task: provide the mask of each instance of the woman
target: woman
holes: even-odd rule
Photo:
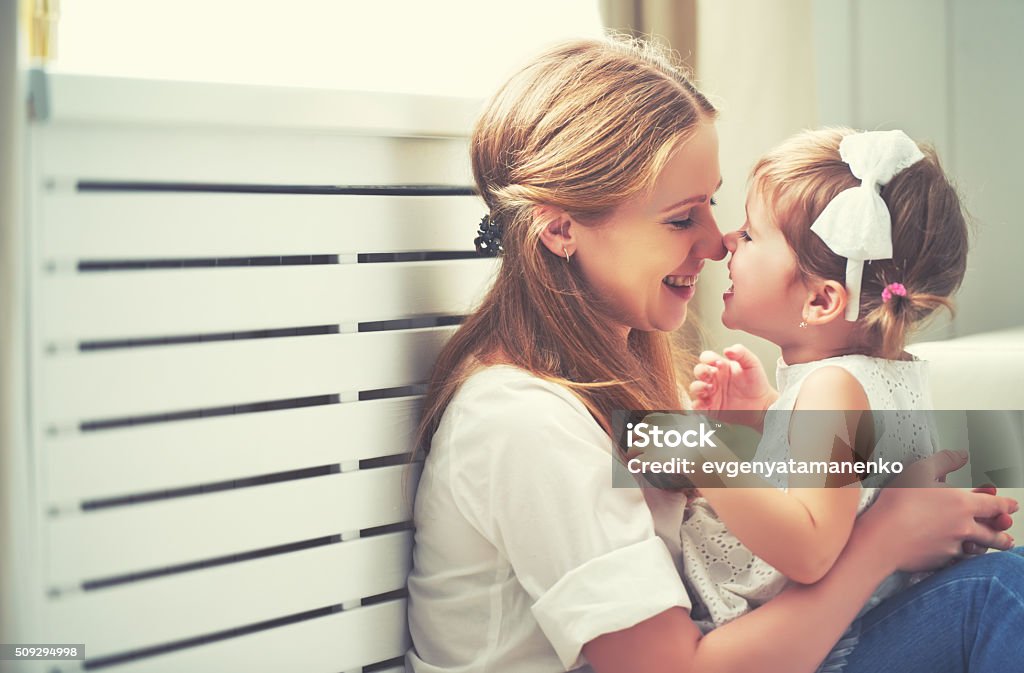
[[[1005,529],[1005,515],[1017,506],[1009,499],[942,489],[890,490],[859,520],[850,542],[829,574],[815,585],[792,587],[766,605],[702,637],[686,612],[691,604],[678,574],[678,530],[685,498],[667,490],[611,488],[610,414],[616,410],[681,407],[669,332],[681,326],[703,263],[724,258],[725,249],[711,210],[720,181],[714,108],[689,81],[649,47],[633,43],[586,41],[555,48],[512,77],[488,105],[473,134],[473,174],[490,213],[481,226],[478,248],[502,252],[504,258],[490,294],[450,341],[438,359],[419,439],[429,450],[416,498],[414,568],[409,580],[412,671],[564,671],[589,664],[596,671],[814,671],[879,582],[893,571],[935,569],[961,553],[962,542],[1006,549],[1009,538],[974,519]],[[894,600],[884,629],[864,625],[858,651],[900,657],[907,671],[907,631],[931,651],[958,639],[919,627],[915,610],[934,620],[939,612],[952,619],[980,613],[979,632],[990,635],[1006,623],[1024,625],[1024,575],[1024,559],[1014,554],[995,554],[938,574],[924,597],[909,591]],[[962,653],[980,671],[1012,653],[985,637]],[[944,454],[914,466],[919,477],[935,482],[964,462],[960,456]],[[986,594],[987,581],[1013,582],[1008,599]],[[947,596],[940,607],[922,607],[926,597]],[[847,671],[874,670],[851,660]],[[963,582],[963,567],[982,582]],[[996,622],[990,610],[1004,610],[1004,622]]]

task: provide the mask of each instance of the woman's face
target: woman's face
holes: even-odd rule
[[[684,321],[697,279],[706,259],[721,260],[725,255],[725,248],[712,211],[712,196],[721,184],[717,135],[713,122],[700,123],[693,135],[677,150],[658,176],[651,191],[622,204],[599,226],[575,228],[576,252],[573,257],[591,288],[604,300],[614,319],[626,329],[671,331],[680,327]]]

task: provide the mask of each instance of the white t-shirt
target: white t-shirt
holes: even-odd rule
[[[627,628],[677,605],[689,609],[690,603],[678,571],[678,532],[685,500],[682,495],[649,489],[612,488],[612,442],[578,399],[565,389],[511,366],[493,366],[477,371],[462,385],[447,408],[432,442],[416,496],[414,566],[409,579],[409,625],[414,644],[406,663],[414,673],[541,673],[575,669],[590,670],[580,652],[583,645],[599,635]],[[669,548],[654,529],[672,541]]]

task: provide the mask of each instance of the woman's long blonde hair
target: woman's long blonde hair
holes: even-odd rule
[[[625,348],[598,296],[589,290],[576,265],[552,253],[540,242],[540,230],[534,223],[534,207],[543,204],[563,209],[581,224],[601,224],[618,205],[650,188],[665,162],[702,120],[714,120],[717,111],[661,49],[651,44],[624,38],[570,42],[546,52],[511,78],[487,104],[474,129],[471,142],[472,166],[476,184],[493,218],[503,226],[503,257],[493,286],[476,312],[469,316],[443,349],[433,370],[415,446],[426,451],[444,411],[462,382],[480,365],[509,364],[572,390],[608,432],[614,409],[674,409],[680,406],[673,350],[668,333],[631,330]]]

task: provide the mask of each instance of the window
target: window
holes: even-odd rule
[[[316,0],[292,0],[277,3],[240,0],[67,0],[62,4],[56,57],[50,66],[53,70],[124,76],[468,96],[486,96],[517,66],[545,46],[562,39],[600,35],[602,28],[596,0],[522,0],[499,2],[491,0],[375,0],[371,2]]]

